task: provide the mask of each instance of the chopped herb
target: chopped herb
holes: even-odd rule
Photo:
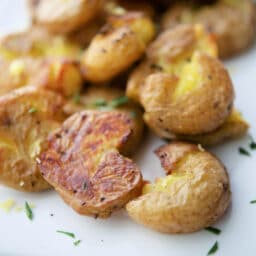
[[[129,100],[127,96],[123,96],[116,98],[109,102],[109,105],[113,107],[118,107],[124,104],[128,103]]]
[[[73,101],[75,104],[79,104],[80,102],[81,97],[80,92],[77,92],[73,97]]]
[[[106,106],[107,104],[106,100],[102,99],[96,99],[93,104],[93,105],[97,107]]]
[[[33,219],[33,213],[31,209],[31,208],[27,202],[25,202],[25,212],[28,218],[31,220]]]
[[[28,111],[28,113],[35,113],[39,111],[35,108],[35,107],[31,107]]]
[[[219,235],[221,232],[221,230],[214,227],[208,227],[204,229],[214,234]]]
[[[58,233],[60,233],[66,235],[72,238],[75,238],[75,234],[73,233],[68,232],[59,230],[55,231]]]
[[[87,188],[87,184],[86,180],[83,184],[83,190],[86,190]]]
[[[241,147],[239,147],[239,153],[247,156],[250,156],[250,153],[245,149]]]
[[[256,148],[256,142],[252,141],[250,144],[250,148],[253,150],[255,150]]]
[[[249,202],[252,204],[256,204],[256,200],[253,200]]]
[[[98,107],[99,110],[104,111],[112,111],[113,109],[113,107],[111,106],[102,106]]]
[[[74,241],[73,243],[76,247],[77,246],[81,243],[81,240],[76,240],[78,241]]]
[[[218,243],[217,240],[209,251],[207,255],[211,255],[215,253],[218,249]]]

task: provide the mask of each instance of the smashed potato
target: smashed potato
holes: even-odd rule
[[[105,218],[109,216],[113,211],[122,207],[130,200],[137,196],[141,193],[141,188],[143,183],[140,171],[132,161],[122,155],[128,153],[132,147],[133,134],[131,125],[132,121],[130,116],[125,113],[114,111],[107,112],[95,111],[83,111],[75,114],[65,121],[61,128],[49,137],[49,142],[48,149],[41,154],[39,167],[43,176],[57,191],[70,206],[76,211],[81,214]]]
[[[134,13],[126,13],[123,15],[113,16],[109,17],[107,25],[103,28],[99,34],[95,36],[82,58],[81,64],[85,79],[86,79],[92,82],[104,82],[110,80],[129,67],[142,56],[148,43],[151,41],[155,33],[154,23],[147,17],[140,13]]]
[[[227,71],[222,64],[217,59],[217,49],[211,37],[207,35],[202,26],[198,25],[194,26],[182,25],[160,35],[149,47],[147,53],[147,58],[131,76],[126,92],[128,96],[135,100],[140,101],[145,110],[144,119],[148,126],[157,133],[161,137],[170,137],[174,134],[193,135],[207,133],[215,130],[222,125],[230,114],[232,109],[234,94],[232,82]]]
[[[48,30],[52,32],[59,33],[66,33],[72,31],[85,24],[94,17],[98,13],[100,9],[102,4],[102,0],[47,0],[28,0],[32,18],[34,23],[44,26]]]
[[[196,7],[187,3],[177,3],[170,8],[163,17],[162,24],[163,29],[172,28],[179,24],[186,24],[191,23],[195,24],[200,23],[204,25],[209,32],[215,34],[217,41],[221,58],[229,57],[240,52],[251,46],[255,37],[256,19],[256,13],[253,1],[249,0],[218,0],[215,4],[198,6]]]
[[[241,136],[245,135],[248,130],[249,126],[248,124],[237,110],[233,110],[231,114],[222,126],[221,126],[216,130],[212,132],[206,134],[189,136],[187,135],[183,135],[176,136],[176,139],[184,140],[199,143],[205,146],[211,146],[222,143],[225,141],[241,137]]]
[[[64,37],[60,36],[54,36],[48,32],[44,29],[36,27],[32,27],[27,31],[18,33],[10,34],[0,39],[0,56],[7,60],[11,60],[22,57],[31,57],[35,58],[42,57],[63,57],[77,60],[80,54],[81,50],[77,44],[73,43]]]
[[[38,155],[46,146],[46,139],[49,133],[59,127],[65,116],[61,110],[64,104],[64,102],[61,96],[52,92],[43,90],[39,90],[33,87],[25,87],[0,97],[0,171],[0,183],[18,190],[33,192],[48,189],[50,186],[42,177],[36,163]]]
[[[0,58],[0,95],[7,93],[12,90],[28,85],[32,85],[39,88],[44,88],[52,90],[62,94],[67,97],[73,95],[79,91],[82,85],[83,81],[81,73],[77,62],[71,60],[67,60],[59,58],[48,59],[38,58],[20,58],[10,61],[6,61]]]
[[[131,120],[130,124],[132,128],[133,132],[133,139],[132,141],[135,146],[131,147],[131,152],[126,152],[131,154],[134,148],[138,146],[141,141],[143,136],[144,124],[142,116],[143,115],[142,110],[139,106],[127,98],[122,90],[114,87],[109,88],[109,87],[104,85],[102,86],[91,86],[87,88],[82,94],[67,103],[64,108],[64,112],[69,115],[73,114],[80,111],[87,109],[105,111],[115,111],[113,110],[124,112],[130,116]]]
[[[134,200],[130,201],[126,206],[129,216],[137,222],[155,230],[166,233],[188,233],[197,231],[211,225],[224,214],[230,203],[231,196],[229,178],[225,168],[219,160],[211,154],[200,147],[191,144],[175,142],[161,147],[155,151],[161,162],[162,166],[168,175],[163,178],[159,178],[154,184],[146,184],[143,188],[143,195]]]
[[[128,81],[126,93],[128,97],[140,102],[140,90],[143,95],[143,88],[146,78],[151,74],[161,72],[167,72],[179,76],[182,71],[183,67],[191,62],[192,57],[195,52],[199,51],[213,57],[217,57],[218,53],[216,44],[212,36],[206,33],[202,26],[198,25],[193,26],[185,25],[181,25],[173,29],[168,30],[158,36],[157,39],[150,44],[146,52],[146,58],[132,73]]]

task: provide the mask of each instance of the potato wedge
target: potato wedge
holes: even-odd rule
[[[162,29],[172,28],[178,24],[195,24],[199,23],[204,25],[210,32],[215,33],[221,57],[226,58],[239,53],[251,46],[255,38],[256,24],[256,13],[253,1],[249,0],[218,0],[215,4],[207,5],[203,5],[200,7],[195,8],[195,5],[187,4],[178,2],[169,8],[163,17],[162,22]]]
[[[159,178],[154,184],[148,184],[143,187],[143,195],[134,200],[130,201],[126,206],[127,211],[131,218],[145,226],[164,233],[188,233],[197,231],[211,225],[223,215],[229,206],[231,197],[229,178],[225,168],[219,160],[214,156],[200,147],[191,144],[175,142],[168,145],[163,146],[155,151],[161,162],[162,166],[168,175],[163,178]]]
[[[43,90],[39,90],[33,87],[25,87],[0,97],[0,183],[18,190],[33,192],[47,189],[51,187],[42,177],[36,163],[37,158],[40,153],[45,147],[47,143],[46,139],[49,133],[60,126],[65,117],[62,109],[64,102],[61,96],[52,92]]]
[[[55,91],[62,94],[63,96],[68,97],[74,95],[82,88],[83,80],[78,63],[78,62],[67,59],[57,58],[24,58],[18,58],[14,60],[8,61],[0,58],[0,95],[7,93],[14,89],[15,89],[29,85],[32,85],[38,88],[43,88]]]
[[[81,214],[105,218],[109,216],[113,211],[122,207],[130,200],[137,196],[141,193],[141,188],[143,183],[140,171],[132,161],[122,155],[130,151],[131,145],[133,140],[132,123],[131,117],[125,113],[116,111],[106,112],[88,110],[83,112],[76,113],[66,120],[60,129],[50,136],[49,141],[48,149],[41,154],[39,167],[44,178],[54,187],[64,200],[68,204],[76,211]]]
[[[101,0],[46,0],[28,0],[32,18],[34,23],[43,26],[48,30],[55,33],[66,33],[72,31],[85,24],[89,21],[98,13],[100,9],[102,4]]]
[[[110,80],[128,68],[142,56],[149,41],[153,39],[155,32],[154,25],[150,19],[140,13],[127,13],[123,15],[109,17],[107,25],[103,28],[99,34],[95,36],[82,58],[82,68],[85,79],[95,83],[105,82]]]

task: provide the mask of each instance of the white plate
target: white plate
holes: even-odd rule
[[[221,236],[217,236],[205,231],[187,235],[163,235],[147,229],[135,223],[127,217],[124,211],[119,212],[106,220],[102,220],[79,216],[64,203],[54,191],[35,194],[22,193],[0,186],[0,202],[10,198],[14,199],[19,205],[23,205],[25,201],[35,204],[34,213],[35,217],[32,222],[27,219],[24,212],[11,211],[9,215],[0,209],[0,256],[7,256],[36,256],[59,255],[63,256],[78,255],[116,255],[120,254],[124,256],[139,255],[198,256],[205,256],[215,241],[219,241],[219,249],[216,255],[226,256],[255,255],[256,247],[255,239],[256,235],[256,206],[249,203],[252,199],[256,199],[256,188],[255,184],[256,176],[256,152],[252,152],[252,157],[243,156],[238,153],[238,146],[248,147],[249,137],[244,138],[212,149],[223,160],[229,171],[233,194],[232,206],[224,218],[216,226],[222,230]],[[251,124],[251,129],[250,133],[256,135],[256,44],[255,47],[241,56],[226,63],[231,73],[236,90],[236,105],[242,112],[244,116]],[[23,0],[0,0],[0,33],[23,29],[28,23]],[[145,178],[153,179],[157,176],[163,174],[158,159],[154,156],[153,150],[164,142],[150,135],[140,150],[136,160],[143,172]],[[75,248],[72,239],[56,232],[56,230],[63,230],[75,233],[77,238],[82,240],[81,244]],[[55,216],[50,216],[51,212]]]

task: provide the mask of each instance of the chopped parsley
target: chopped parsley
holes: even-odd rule
[[[256,148],[256,142],[254,141],[253,140],[250,144],[250,148],[251,150],[255,150]]]
[[[252,200],[251,202],[250,200],[250,204],[256,204],[256,200]]]
[[[129,100],[127,96],[123,96],[116,98],[109,102],[109,105],[113,107],[118,107],[124,104],[128,103]]]
[[[240,148],[238,149],[240,154],[248,156],[252,155],[244,148],[242,147],[238,147]]]
[[[76,246],[78,246],[81,242],[81,240],[77,240],[72,243]]]
[[[207,255],[211,255],[215,253],[216,251],[217,253],[218,247],[218,243],[217,240],[209,251]]]
[[[30,114],[38,112],[38,109],[34,107],[32,107],[28,110],[28,114],[29,112]]]
[[[73,101],[75,104],[79,104],[81,99],[81,97],[80,92],[77,92],[73,97]]]
[[[219,235],[221,232],[221,230],[217,228],[213,227],[208,227],[204,229],[214,234]]]
[[[94,106],[99,107],[106,106],[107,104],[106,100],[102,99],[96,99],[93,104]]]
[[[26,215],[28,218],[28,219],[32,220],[33,218],[33,213],[30,206],[29,205],[27,201],[25,203],[25,211]]]
[[[59,230],[58,230],[55,232],[63,234],[72,238],[75,238],[75,234],[70,232],[63,231]]]

